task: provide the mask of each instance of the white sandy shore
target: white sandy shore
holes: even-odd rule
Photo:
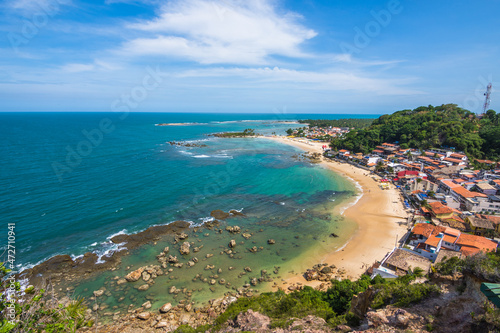
[[[408,215],[404,208],[399,191],[392,184],[389,190],[382,190],[373,175],[369,172],[346,163],[340,163],[324,159],[320,164],[325,167],[356,182],[362,188],[363,194],[359,201],[345,210],[343,214],[347,219],[358,224],[358,229],[350,240],[342,249],[325,254],[322,258],[315,258],[315,262],[309,262],[309,267],[320,262],[330,264],[334,264],[339,268],[345,268],[347,277],[358,278],[375,261],[383,259],[385,255],[393,249],[398,239],[406,234],[406,220]],[[267,138],[302,149],[306,151],[323,153],[321,146],[326,143],[306,141],[302,139],[291,139],[283,137],[267,137]],[[316,286],[321,283],[317,281],[308,282],[299,274],[283,278],[285,281],[281,283],[281,287],[299,282],[305,285]],[[337,214],[342,212],[337,210]]]

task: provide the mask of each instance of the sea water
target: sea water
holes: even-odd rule
[[[247,114],[89,113],[0,113],[1,153],[0,199],[4,223],[16,223],[16,266],[20,269],[32,266],[58,254],[69,254],[75,257],[94,250],[104,260],[118,247],[108,240],[117,233],[136,233],[154,225],[166,224],[178,220],[190,221],[194,226],[209,220],[211,211],[237,209],[247,216],[224,220],[222,225],[237,225],[253,236],[247,240],[239,234],[219,233],[213,230],[191,231],[187,240],[204,246],[200,252],[182,258],[172,236],[165,236],[156,244],[146,244],[125,257],[116,271],[104,273],[77,286],[75,293],[88,298],[94,290],[106,285],[112,294],[102,301],[123,311],[130,304],[141,304],[149,298],[155,309],[167,301],[175,303],[181,299],[167,292],[171,286],[193,290],[191,300],[200,303],[248,282],[265,270],[277,279],[293,271],[299,274],[298,262],[304,262],[303,255],[319,244],[330,249],[341,245],[351,236],[355,226],[332,213],[335,206],[355,195],[355,189],[347,180],[299,156],[301,150],[263,138],[217,138],[206,134],[252,128],[259,133],[284,135],[287,128],[303,126],[281,121],[308,118],[346,118],[346,115],[291,115]],[[111,286],[114,277],[124,277],[132,268],[158,263],[155,257],[166,246],[185,263],[194,255],[201,261],[193,267],[177,269],[167,275],[158,277],[155,284],[145,292],[137,291],[137,283],[128,283],[123,286]],[[213,286],[192,279],[198,274],[207,277],[217,275],[217,284]],[[233,258],[221,253],[232,238],[237,242]],[[160,123],[189,123],[181,126],[155,126]],[[206,264],[215,265],[215,270],[205,271]],[[245,267],[251,267],[252,272],[242,275]],[[254,246],[259,248],[256,254],[247,250]],[[229,282],[230,286],[220,284],[219,279]],[[334,231],[340,238],[328,237]],[[267,244],[269,238],[277,242],[272,245]],[[5,247],[7,236],[0,240]],[[172,146],[169,141],[182,142]],[[203,261],[207,254],[215,255]],[[279,267],[278,274],[271,273]],[[255,288],[271,288],[263,285]]]

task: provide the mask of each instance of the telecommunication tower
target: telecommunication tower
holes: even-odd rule
[[[487,87],[487,89],[485,93],[484,94],[485,98],[485,102],[483,108],[483,113],[484,115],[489,108],[490,104],[490,97],[492,89],[492,85],[490,82]]]

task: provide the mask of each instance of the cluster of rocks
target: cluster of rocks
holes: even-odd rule
[[[286,328],[278,328],[272,329],[270,318],[258,312],[249,309],[248,311],[242,312],[233,320],[227,322],[225,327],[220,332],[228,333],[243,332],[248,332],[263,333],[268,332],[279,333],[306,332],[312,333],[331,332],[332,330],[328,325],[324,319],[310,315],[301,319],[295,318],[290,318],[290,325]]]
[[[169,141],[168,143],[173,146],[188,147],[202,148],[207,146],[206,144],[202,144],[191,142],[170,141]],[[162,125],[157,125],[160,126]]]
[[[321,161],[322,155],[321,153],[313,152],[304,152],[304,153],[292,155],[292,158],[299,161],[307,161],[311,163],[320,163]]]
[[[341,278],[345,277],[346,272],[343,268],[337,269],[335,265],[321,264],[315,264],[312,269],[308,269],[304,274],[304,278],[308,281],[312,281],[316,280],[326,282],[328,282],[336,278]]]
[[[132,304],[128,309],[127,314],[114,318],[113,323],[107,324],[97,324],[96,327],[80,329],[83,332],[96,330],[100,332],[105,332],[112,328],[114,332],[170,332],[175,330],[181,325],[189,325],[193,327],[210,324],[221,314],[226,310],[228,306],[240,297],[247,295],[252,295],[252,289],[239,288],[237,292],[232,292],[228,293],[222,298],[210,300],[207,305],[200,307],[195,307],[193,302],[182,300],[175,306],[170,303],[163,304],[157,311],[151,310],[152,305],[150,301],[143,303],[140,307],[134,308]]]

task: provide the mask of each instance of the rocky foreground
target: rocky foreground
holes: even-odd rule
[[[369,289],[353,298],[351,305],[351,312],[360,318],[359,325],[351,327],[346,325],[331,326],[324,319],[310,315],[303,318],[289,318],[283,327],[272,327],[271,318],[251,309],[241,312],[233,319],[225,321],[215,332],[225,333],[242,332],[274,332],[278,333],[305,332],[311,333],[322,332],[433,332],[453,333],[460,332],[489,332],[474,320],[474,316],[484,313],[485,296],[479,291],[480,282],[476,278],[459,274],[452,276],[440,276],[436,274],[432,277],[432,282],[439,284],[442,292],[438,295],[425,300],[415,305],[403,308],[390,305],[377,310],[370,309],[369,305],[373,297],[373,290]],[[123,333],[142,332],[171,332],[175,330],[181,325],[187,325],[194,327],[213,324],[216,318],[226,310],[230,304],[234,302],[240,297],[252,297],[250,286],[246,286],[233,295],[228,295],[223,298],[211,301],[207,306],[200,308],[193,308],[188,304],[180,304],[173,307],[169,302],[157,311],[149,311],[151,305],[146,303],[135,309],[130,309],[128,315],[115,319],[112,324],[101,325],[96,328],[81,329],[80,331],[117,332]]]

